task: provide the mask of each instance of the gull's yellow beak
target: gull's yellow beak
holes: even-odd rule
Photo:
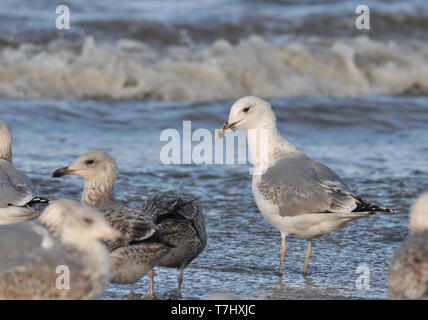
[[[216,139],[220,139],[223,138],[223,137],[228,129],[229,125],[227,120],[220,128],[216,130]]]
[[[241,120],[236,121],[230,124],[229,125],[229,121],[227,121],[217,130],[216,131],[216,139],[220,139],[230,130],[234,130],[239,122],[241,122],[242,118]]]

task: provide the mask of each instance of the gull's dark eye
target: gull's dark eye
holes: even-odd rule
[[[88,165],[90,165],[94,163],[94,160],[93,160],[89,159],[91,160],[87,160],[84,162]]]
[[[89,225],[93,224],[94,221],[92,219],[86,218],[85,217],[84,222]]]
[[[247,107],[243,109],[243,112],[246,113],[250,110],[250,107]]]

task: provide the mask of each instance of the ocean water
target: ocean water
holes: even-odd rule
[[[356,1],[224,1],[220,0],[152,1],[15,1],[5,0],[0,7],[0,118],[11,125],[14,135],[14,163],[30,175],[42,195],[53,199],[68,198],[79,199],[83,183],[79,177],[51,178],[53,170],[69,164],[80,154],[93,149],[101,149],[113,154],[118,164],[117,197],[137,209],[147,197],[158,192],[180,192],[200,199],[207,221],[208,244],[205,250],[184,272],[183,299],[200,299],[214,291],[227,291],[241,298],[284,299],[387,299],[387,265],[395,249],[407,235],[409,209],[417,195],[428,188],[428,61],[427,28],[428,10],[422,1],[367,1],[371,14],[371,31],[358,31],[354,27]],[[381,214],[353,222],[335,233],[315,239],[307,276],[301,275],[307,242],[289,236],[283,278],[278,277],[280,234],[260,216],[252,197],[249,164],[163,164],[159,153],[166,143],[159,138],[165,129],[183,130],[183,120],[191,120],[192,131],[203,128],[213,133],[227,118],[233,99],[250,94],[265,97],[272,103],[282,135],[313,158],[329,166],[341,176],[351,189],[366,199],[398,210],[396,215]],[[160,299],[174,299],[178,270],[156,268],[156,290]],[[55,30],[55,6],[67,3],[71,12],[71,30]],[[104,299],[126,299],[128,286],[111,284]],[[369,269],[369,288],[359,289],[356,285],[359,265]],[[149,292],[147,275],[136,285],[136,292],[143,297]]]
[[[228,1],[220,0],[198,1],[112,1],[20,1],[4,0],[0,9],[0,94],[7,97],[21,98],[96,99],[152,99],[166,101],[207,101],[233,99],[249,94],[263,97],[314,96],[354,97],[368,95],[427,94],[428,82],[427,10],[423,0],[401,1],[366,1],[371,10],[371,30],[357,30],[355,26],[355,8],[360,3],[353,1]],[[56,7],[58,3],[70,5],[70,30],[55,29]]]

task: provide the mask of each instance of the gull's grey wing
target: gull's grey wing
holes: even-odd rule
[[[4,160],[0,160],[0,207],[7,207],[8,205],[23,206],[29,202],[35,197],[34,192],[34,188],[31,182],[28,177],[13,167],[13,165],[9,162]]]
[[[257,187],[264,197],[279,206],[281,216],[293,216],[310,213],[345,213],[354,211],[360,203],[369,204],[354,195],[339,177],[329,168],[319,163],[312,160],[302,153],[284,156],[275,165],[271,167],[263,174],[260,182]]]
[[[52,239],[47,230],[35,222],[26,221],[25,222],[16,223],[8,225],[0,226],[0,265],[8,260],[17,258],[26,254],[44,249],[48,249],[54,245],[53,239]]]

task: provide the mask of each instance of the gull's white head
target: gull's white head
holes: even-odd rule
[[[82,176],[86,182],[97,181],[102,181],[107,184],[113,185],[116,178],[116,172],[117,166],[114,158],[107,153],[102,151],[90,151],[78,157],[70,166],[61,168],[57,170],[53,173],[53,177],[61,177],[65,175],[70,175],[72,174]]]
[[[219,130],[219,137],[221,137],[230,130],[238,129],[242,129],[246,131],[250,129],[265,129],[276,128],[276,118],[269,103],[262,99],[252,96],[248,96],[238,99],[232,106],[229,115],[228,121],[223,124]]]
[[[113,241],[121,237],[119,232],[111,228],[111,227],[97,209],[82,204],[76,201],[73,208],[64,216],[62,226],[61,241],[66,244],[79,244],[86,245],[93,241],[105,241],[109,240]]]
[[[64,216],[68,213],[74,208],[81,205],[78,201],[66,199],[62,199],[60,200],[55,200],[51,202],[51,204],[46,207],[38,218],[38,222],[48,229],[51,234],[58,240],[60,235],[61,227],[63,222]]]
[[[12,135],[11,130],[7,123],[0,121],[0,159],[6,160],[10,162],[12,162]]]
[[[428,191],[420,195],[413,205],[411,210],[410,219],[410,233],[413,234],[419,232],[428,231]]]

